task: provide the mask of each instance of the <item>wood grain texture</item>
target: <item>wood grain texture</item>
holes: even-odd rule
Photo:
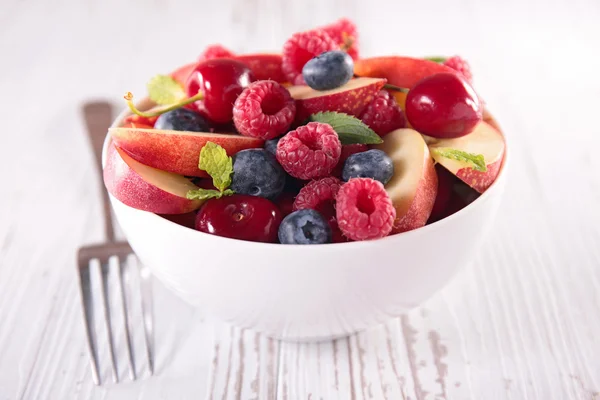
[[[204,1],[2,1],[0,9],[0,106],[3,130],[0,141],[0,399],[382,399],[443,400],[600,399],[600,317],[600,161],[596,155],[600,136],[596,120],[599,92],[600,3],[595,0],[473,2],[469,0],[409,2],[341,0],[332,1],[222,0],[217,5]],[[100,197],[78,107],[85,98],[108,98],[121,107],[120,94],[127,90],[142,94],[148,77],[194,59],[205,45],[218,41],[238,51],[278,50],[292,32],[333,20],[345,14],[360,25],[362,50],[367,55],[396,53],[409,55],[462,54],[472,62],[476,86],[506,132],[511,160],[509,184],[498,219],[482,249],[474,249],[474,260],[440,293],[405,316],[349,338],[313,344],[282,343],[211,320],[178,300],[159,283],[155,283],[157,376],[132,383],[94,387],[89,371],[75,277],[75,251],[79,245],[102,240]],[[108,360],[105,342],[101,344],[104,366]],[[125,342],[117,342],[122,358]],[[137,373],[145,376],[144,364]]]

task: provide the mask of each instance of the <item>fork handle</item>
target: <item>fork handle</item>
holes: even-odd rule
[[[102,182],[102,150],[108,127],[111,125],[113,117],[112,107],[110,103],[103,101],[85,103],[83,107],[83,113],[89,140],[92,146],[95,159],[97,174],[100,178],[100,189],[102,197],[103,210],[105,230],[105,235],[108,242],[115,242],[115,236],[111,209],[108,194]]]

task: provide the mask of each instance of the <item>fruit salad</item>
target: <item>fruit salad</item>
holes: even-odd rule
[[[212,235],[241,240],[287,244],[321,244],[378,239],[419,228],[443,219],[463,208],[488,189],[498,175],[505,154],[505,141],[472,85],[473,77],[468,63],[461,56],[416,58],[399,56],[360,57],[357,27],[347,18],[331,24],[295,34],[284,43],[280,54],[237,54],[221,45],[208,46],[195,61],[167,75],[157,75],[148,82],[148,98],[137,104],[130,92],[124,97],[131,112],[118,127],[111,128],[104,177],[106,188],[114,198],[133,208],[157,214],[179,224]]]

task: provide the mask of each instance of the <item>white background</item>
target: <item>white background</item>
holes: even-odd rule
[[[600,59],[600,4],[597,0],[479,1],[325,1],[225,0],[214,1],[0,0],[0,399],[148,399],[249,398],[326,399],[600,399],[600,163],[599,159]],[[292,32],[329,22],[345,14],[359,24],[363,55],[398,54],[412,55],[461,54],[472,63],[476,87],[507,133],[512,160],[508,189],[496,224],[483,249],[473,249],[476,259],[439,294],[403,318],[348,339],[312,345],[282,344],[206,320],[156,283],[157,377],[138,383],[94,388],[89,373],[75,277],[75,253],[77,246],[102,240],[99,190],[78,107],[84,99],[106,98],[120,104],[123,91],[143,94],[146,79],[194,59],[206,45],[218,41],[240,52],[277,51]]]

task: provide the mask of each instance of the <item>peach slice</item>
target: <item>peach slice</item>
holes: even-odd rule
[[[431,149],[438,148],[450,148],[459,150],[470,153],[483,155],[487,170],[486,172],[478,171],[463,162],[441,156],[432,151],[432,155],[436,162],[440,164],[479,193],[483,193],[495,180],[499,172],[503,160],[505,149],[505,143],[502,134],[487,122],[481,121],[472,132],[465,136],[459,138],[447,139],[438,139],[429,137],[424,135],[425,140]]]
[[[359,116],[367,105],[381,89],[386,82],[386,79],[370,78],[357,78],[351,80],[343,86],[335,89],[324,91],[318,91],[313,89],[306,85],[293,86],[288,88],[292,96],[296,101],[296,121],[303,121],[311,115],[318,112],[333,111]]]
[[[111,143],[108,149],[106,164],[103,171],[104,183],[109,193],[126,205],[141,210],[161,214],[184,214],[199,208],[202,202],[198,200],[190,200],[186,198],[187,191],[199,189],[190,181],[182,176],[156,169],[142,164],[130,157],[123,151]]]
[[[383,151],[392,159],[394,166],[394,177],[386,184],[386,189],[396,209],[396,219],[392,233],[406,232],[424,226],[430,216],[437,194],[438,180],[433,161],[426,143],[417,131],[410,129],[398,129],[387,134],[384,138],[384,143],[374,146]]]
[[[354,68],[354,72],[357,76],[368,77],[386,78],[390,84],[404,88],[410,89],[419,81],[424,78],[437,73],[444,72],[456,73],[457,72],[441,64],[427,60],[408,57],[396,56],[388,56],[384,57],[379,57],[367,58],[355,61]]]
[[[128,128],[110,128],[109,132],[116,145],[131,157],[141,163],[162,170],[186,176],[207,177],[206,173],[198,169],[198,164],[200,151],[208,141],[215,143],[224,148],[229,156],[245,149],[262,147],[263,143],[261,139],[233,134],[208,133],[150,129]]]

